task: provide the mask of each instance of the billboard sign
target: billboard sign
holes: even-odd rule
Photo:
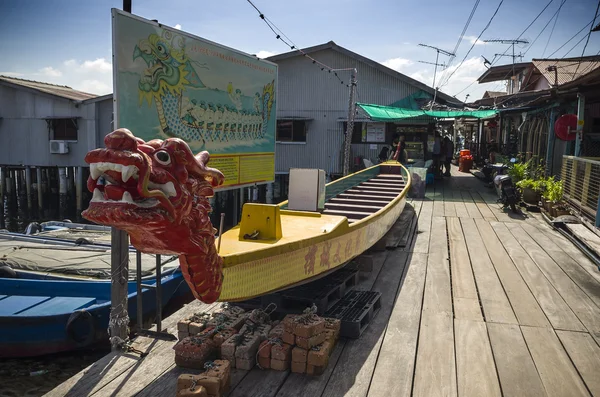
[[[145,141],[175,137],[185,140],[195,154],[207,149],[211,156],[210,165],[222,171],[226,177],[223,189],[270,182],[274,180],[276,109],[277,65],[164,25],[113,8],[113,72],[116,127],[128,129]]]

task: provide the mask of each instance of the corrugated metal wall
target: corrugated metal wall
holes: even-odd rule
[[[74,103],[70,101],[21,89],[0,85],[0,153],[0,165],[59,166],[85,166],[84,158],[86,153],[102,144],[103,136],[110,132],[110,120],[112,113],[112,99],[93,103],[79,104],[77,108]],[[45,119],[51,117],[59,117],[63,118],[78,117],[78,142],[69,142],[69,154],[51,154],[49,148],[49,142],[52,137]],[[102,108],[102,117],[108,119],[103,121],[97,119],[97,108]]]
[[[307,142],[303,144],[278,143],[276,149],[276,172],[288,172],[292,167],[320,168],[329,173],[341,173],[341,151],[344,137],[343,124],[338,118],[347,119],[349,90],[346,86],[350,78],[350,72],[338,72],[343,84],[331,73],[322,71],[308,59],[300,56],[279,61],[279,83],[277,105],[278,118],[294,116],[311,118],[307,128]],[[329,49],[310,54],[316,59],[334,68],[356,68],[358,85],[355,100],[359,102],[387,105],[414,93],[420,89],[343,54]],[[352,156],[363,156],[369,158],[376,158],[383,144],[376,149],[370,149],[370,144],[353,144],[352,149]]]

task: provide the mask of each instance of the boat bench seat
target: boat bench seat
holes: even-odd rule
[[[91,306],[96,302],[96,298],[90,297],[54,297],[14,314],[18,316],[39,316],[54,315],[66,313],[70,313],[76,310]]]

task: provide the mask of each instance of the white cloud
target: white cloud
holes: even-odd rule
[[[261,59],[265,59],[270,57],[276,54],[274,53],[269,51],[261,50],[256,55],[257,57]]]
[[[86,92],[102,95],[108,94],[112,92],[112,84],[108,81],[102,81],[91,79],[87,79],[80,82],[73,84],[73,88],[81,91]]]
[[[73,59],[68,60],[64,62],[64,66],[76,72],[82,73],[83,72],[106,73],[112,73],[112,64],[104,58],[97,58],[95,61],[87,60],[81,63]]]
[[[17,77],[24,76],[24,74],[23,73],[13,72],[1,72],[0,70],[0,75],[10,77]]]
[[[181,24],[177,24],[173,27],[176,29],[181,30],[182,27]]]
[[[470,44],[481,45],[485,45],[489,43],[487,43],[479,39],[478,40],[476,36],[463,36],[464,39],[469,40]]]
[[[394,70],[399,71],[400,71],[406,67],[412,65],[413,63],[411,60],[403,58],[397,57],[399,58],[394,58],[386,60],[387,61],[382,62],[383,65]]]
[[[41,69],[39,71],[41,74],[50,77],[58,77],[62,76],[62,72],[59,70],[49,66]]]

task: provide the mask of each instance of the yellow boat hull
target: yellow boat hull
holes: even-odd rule
[[[219,301],[238,301],[252,298],[303,283],[309,280],[318,278],[356,257],[371,247],[385,235],[396,221],[404,209],[407,193],[410,188],[410,177],[404,168],[397,163],[390,164],[384,166],[402,167],[406,185],[402,191],[384,207],[363,219],[350,224],[345,216],[331,215],[283,210],[279,211],[281,219],[281,237],[267,241],[248,241],[240,237],[240,225],[223,234],[220,253],[224,260],[224,281]],[[352,181],[343,179],[361,176],[357,173],[328,184],[327,188]],[[381,165],[377,165],[361,172],[372,172]],[[279,205],[285,206],[286,202]]]

